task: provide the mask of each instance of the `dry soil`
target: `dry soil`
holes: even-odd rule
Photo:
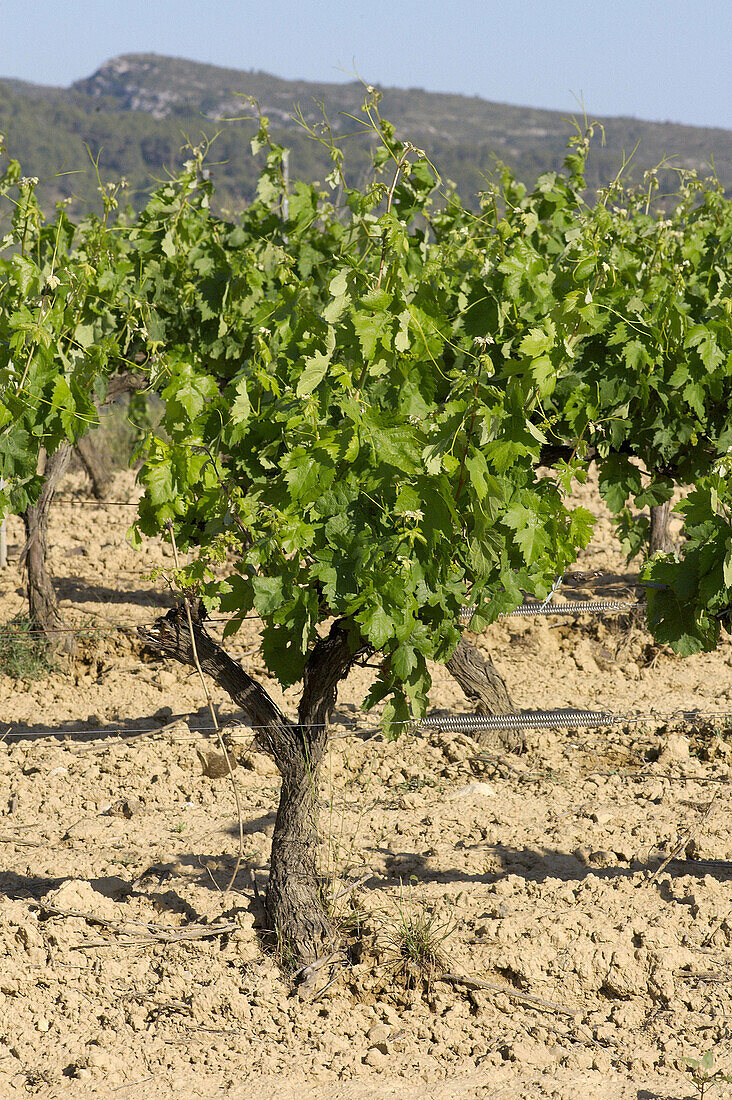
[[[655,646],[633,614],[596,619],[504,619],[476,640],[492,654],[520,708],[585,707],[630,717],[604,729],[537,732],[482,744],[463,734],[416,731],[387,744],[361,706],[371,671],[356,669],[341,692],[321,796],[321,864],[351,958],[316,1000],[299,997],[261,941],[261,912],[251,886],[264,890],[279,778],[270,760],[252,749],[235,773],[243,810],[244,861],[232,889],[225,890],[239,850],[232,784],[205,774],[214,745],[201,684],[188,670],[143,653],[132,635],[106,625],[149,622],[173,602],[164,580],[171,553],[156,542],[139,555],[125,542],[133,508],[58,503],[51,526],[51,562],[68,624],[85,629],[76,658],[23,681],[0,674],[0,1097],[76,1098],[339,1098],[675,1098],[699,1095],[684,1061],[713,1051],[714,1070],[732,1073],[732,856],[728,712],[732,712],[731,646],[684,661]],[[592,545],[577,566],[589,576],[562,589],[558,599],[601,594],[635,599],[638,593],[592,484],[577,493],[600,517]],[[23,612],[20,524],[10,520],[11,563],[0,575],[0,624]],[[256,619],[227,646],[287,706],[291,706],[261,670]],[[433,713],[465,713],[468,707],[444,669],[434,669]],[[215,702],[243,745],[251,740],[230,700],[213,688]],[[89,499],[83,476],[75,473],[62,486],[62,501]],[[435,955],[433,968],[410,964],[409,949],[420,938]],[[132,500],[136,492],[130,475],[118,476],[114,500]],[[670,715],[699,711],[711,717],[692,726]],[[717,1080],[713,1096],[732,1095],[732,1086]]]

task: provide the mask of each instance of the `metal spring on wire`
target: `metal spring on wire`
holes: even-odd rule
[[[545,711],[522,711],[514,713],[487,716],[471,715],[435,717],[422,719],[421,728],[434,728],[457,732],[467,732],[473,730],[494,730],[527,728],[584,727],[604,726],[626,721],[625,717],[603,712],[589,711],[570,708]]]
[[[596,614],[602,614],[606,612],[615,612],[631,610],[633,604],[628,602],[608,600],[606,601],[570,601],[560,604],[523,604],[511,612],[505,613],[506,617],[536,615],[560,615],[564,614],[571,615],[587,613]]]
[[[632,610],[634,603],[610,600],[604,601],[596,601],[568,601],[562,604],[526,603],[509,612],[503,613],[498,618],[523,616],[556,615],[603,614],[610,612],[619,612]],[[462,609],[460,613],[460,619],[469,619],[477,609],[477,605],[471,605]]]

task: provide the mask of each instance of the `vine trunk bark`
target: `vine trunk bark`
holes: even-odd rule
[[[72,451],[71,445],[62,445],[49,457],[42,451],[41,461],[45,462],[45,481],[37,503],[23,513],[26,540],[21,559],[21,566],[25,568],[27,577],[27,593],[31,628],[44,633],[51,651],[72,653],[75,648],[75,640],[72,634],[55,633],[64,629],[58,606],[58,600],[47,567],[47,538],[49,513],[58,484],[68,467]]]
[[[482,715],[497,715],[513,713],[516,709],[504,680],[487,655],[463,637],[446,666],[474,708],[475,713]],[[491,748],[495,747],[513,752],[522,752],[526,747],[525,733],[512,730],[476,730],[474,736],[481,744]]]
[[[113,476],[106,457],[97,442],[97,431],[95,430],[78,440],[75,449],[78,458],[91,483],[93,496],[100,501],[107,499]]]
[[[20,561],[21,568],[25,568],[27,576],[27,590],[31,628],[44,632],[50,652],[75,653],[76,645],[73,633],[62,634],[64,624],[59,611],[58,601],[47,566],[47,539],[50,511],[58,484],[68,468],[73,448],[70,444],[63,444],[49,456],[43,449],[41,455],[42,470],[45,480],[38,501],[23,513],[26,540]],[[147,376],[129,371],[120,371],[109,378],[104,402],[95,402],[99,410],[125,393],[145,389],[148,385]],[[85,465],[82,453],[86,440],[82,438],[77,445],[77,451],[92,480],[93,490],[99,500],[106,492],[102,467],[98,462],[93,469]]]
[[[669,528],[671,501],[667,501],[660,505],[650,507],[650,515],[649,554],[652,555],[657,552],[670,553],[673,547],[670,536]]]
[[[491,661],[475,646],[466,641],[463,637],[445,666],[473,705],[476,713],[480,715],[493,715],[509,713],[515,709],[504,681]]]
[[[197,654],[202,670],[229,694],[256,732],[257,744],[272,756],[283,778],[273,835],[269,881],[265,901],[270,930],[276,934],[283,962],[291,969],[310,967],[330,956],[338,940],[326,909],[317,868],[318,842],[317,802],[322,758],[327,745],[329,716],[336,701],[338,684],[365,647],[352,651],[348,631],[342,621],[334,623],[328,636],[317,641],[307,661],[297,721],[289,721],[260,684],[254,680],[207,634],[199,618],[193,626]],[[184,610],[177,607],[149,628],[138,630],[144,641],[159,652],[192,666],[196,661]]]

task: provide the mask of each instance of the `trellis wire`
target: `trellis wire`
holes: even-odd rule
[[[510,612],[502,613],[498,618],[546,615],[564,615],[601,614],[628,611],[638,605],[630,602],[607,600],[603,601],[584,600],[548,605],[537,602],[526,603]],[[0,636],[18,636],[62,634],[86,635],[96,633],[103,634],[117,631],[130,631],[154,625],[155,620],[141,622],[110,621],[104,626],[90,626],[51,628],[46,629],[5,626],[0,627]],[[460,616],[461,620],[468,619],[476,611],[476,605],[462,609]],[[225,624],[231,620],[221,617],[213,617],[205,620],[207,624]],[[260,619],[258,614],[244,615],[242,621]]]
[[[630,601],[604,600],[575,600],[559,604],[555,603],[532,601],[523,604],[511,611],[499,614],[499,619],[510,617],[518,617],[562,615],[601,614],[623,612],[631,610],[638,604]],[[462,609],[460,613],[460,620],[468,619],[477,611],[477,605],[471,605]]]
[[[606,712],[568,708],[543,711],[525,711],[496,715],[456,715],[428,717],[422,720],[421,728],[461,732],[468,732],[472,730],[500,730],[530,728],[588,728],[596,726],[606,726],[628,721],[628,715],[616,715]]]
[[[116,631],[134,632],[139,628],[154,626],[157,620],[146,620],[138,622],[108,622],[108,625],[102,627],[88,626],[43,629],[39,628],[25,628],[21,626],[14,627],[7,625],[0,628],[0,636],[24,637],[30,635],[71,634],[82,636],[95,633],[106,634],[114,633]],[[205,620],[205,624],[225,624],[233,620],[222,617],[213,617]],[[256,614],[241,616],[242,621],[259,620],[260,616]],[[161,615],[165,614],[164,607],[161,611]]]
[[[590,600],[578,600],[562,603],[540,604],[526,603],[507,613],[502,617],[553,615],[603,614],[610,612],[621,612],[631,610],[637,603],[628,601],[604,600],[600,601]]]
[[[564,578],[564,573],[557,576],[551,589],[541,604],[542,609],[548,606],[551,602],[553,597],[561,586]]]
[[[0,628],[0,636],[21,637],[32,635],[44,635],[69,634],[83,636],[90,634],[109,634],[119,631],[134,631],[138,627],[154,626],[154,621],[137,623],[116,623],[103,627],[88,626],[61,628],[30,628],[26,629],[22,625],[17,627],[7,626]]]
[[[546,711],[523,711],[500,715],[485,716],[473,715],[445,715],[426,718],[420,721],[404,720],[393,724],[415,732],[426,730],[444,730],[449,732],[533,728],[585,728],[590,729],[620,724],[659,723],[667,724],[677,720],[692,725],[707,722],[732,723],[732,711],[724,713],[681,711],[615,715],[609,712],[583,710],[574,708],[558,709]],[[111,742],[114,737],[164,735],[176,724],[186,724],[190,734],[204,735],[215,731],[212,725],[190,725],[185,716],[170,719],[163,727],[154,727],[148,730],[125,727],[84,729],[80,726],[72,729],[54,728],[14,732],[10,723],[5,732],[0,732],[0,743],[9,740],[21,741],[45,738],[98,737]],[[254,733],[268,726],[250,725],[245,719],[227,718],[223,730],[246,729]],[[300,725],[304,729],[323,729],[325,723]],[[362,727],[362,731],[373,735],[380,732],[379,727]],[[171,741],[197,740],[192,736],[171,736]]]
[[[0,732],[0,744],[6,740],[34,740],[44,738],[66,738],[84,736],[92,738],[97,734],[105,740],[125,736],[153,736],[165,734],[176,725],[185,723],[190,733],[205,734],[215,732],[216,727],[211,724],[205,725],[190,725],[184,715],[176,719],[172,718],[162,727],[154,727],[149,730],[117,727],[87,729],[80,727],[72,729],[58,728],[13,732],[12,725],[4,732]],[[238,729],[247,729],[255,733],[270,727],[261,725],[253,726],[243,720],[227,720],[221,731],[225,733]],[[325,729],[325,723],[299,726],[304,729]],[[412,719],[395,724],[405,726],[416,726]],[[192,737],[171,737],[170,740],[197,740]]]
[[[82,505],[100,507],[139,507],[139,501],[100,501],[89,498],[78,499],[70,498],[54,498],[54,504],[73,505]]]

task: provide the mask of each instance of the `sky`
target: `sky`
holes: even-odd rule
[[[337,82],[353,78],[354,71],[368,83],[474,95],[488,100],[576,112],[579,100],[595,116],[624,116],[732,129],[732,0],[409,0],[133,0],[0,0],[0,75],[63,87],[92,73],[107,59],[123,53],[150,52],[247,70],[261,70],[284,78]]]

